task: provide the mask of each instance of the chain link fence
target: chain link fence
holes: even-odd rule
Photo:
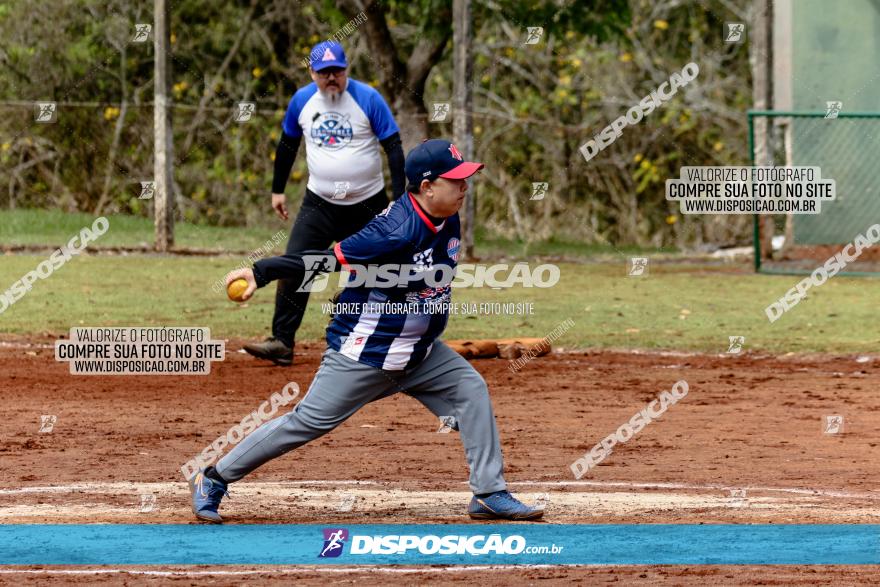
[[[876,179],[876,154],[880,145],[880,113],[847,113],[839,111],[834,102],[829,102],[826,112],[749,111],[748,115],[751,161],[754,166],[815,166],[821,168],[821,177],[836,180],[836,199],[822,203],[821,213],[814,215],[775,215],[764,221],[756,215],[754,225],[754,238],[756,269],[769,273],[809,273],[880,221],[880,191]],[[863,250],[856,259],[848,263],[844,273],[880,273],[880,247]],[[766,147],[759,145],[761,129],[766,124]]]

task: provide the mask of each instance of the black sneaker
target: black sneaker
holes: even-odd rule
[[[293,350],[275,337],[269,337],[265,341],[257,343],[250,343],[243,346],[244,350],[253,356],[258,358],[272,361],[277,365],[288,366],[292,364],[293,360]]]

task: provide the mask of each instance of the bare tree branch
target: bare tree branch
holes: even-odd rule
[[[183,144],[182,152],[189,153],[197,129],[204,121],[206,107],[216,94],[215,89],[216,84],[220,81],[241,47],[243,41],[247,34],[259,0],[251,0],[249,8],[238,35],[228,53],[210,81],[205,80],[205,88],[196,112],[188,128],[186,137]]]

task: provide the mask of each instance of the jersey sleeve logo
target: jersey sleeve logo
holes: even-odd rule
[[[385,209],[381,212],[380,212],[379,216],[387,216],[390,212],[396,201],[397,200],[392,200]]]
[[[447,254],[451,260],[457,262],[459,258],[460,246],[460,239],[452,237],[454,238],[450,238],[447,244]]]
[[[313,141],[317,146],[333,150],[338,150],[350,143],[353,137],[353,131],[352,126],[349,120],[349,115],[345,115],[335,112],[325,112],[317,117],[312,123],[311,132],[311,137]]]

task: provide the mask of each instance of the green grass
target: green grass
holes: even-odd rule
[[[627,278],[623,261],[605,264],[561,264],[561,280],[555,288],[457,289],[453,299],[458,302],[533,302],[534,316],[452,316],[445,338],[481,337],[544,336],[569,317],[576,323],[555,344],[567,348],[616,347],[726,352],[730,335],[746,336],[745,349],[779,353],[816,351],[838,353],[876,352],[880,338],[873,324],[880,297],[877,279],[834,277],[772,325],[765,317],[763,308],[795,284],[799,277],[754,275],[743,267],[716,268],[694,265],[651,265],[649,277]],[[274,286],[258,291],[253,301],[242,307],[227,301],[223,292],[215,293],[210,286],[241,261],[239,257],[183,258],[147,255],[107,256],[82,256],[74,258],[48,279],[37,281],[31,291],[0,315],[0,332],[22,334],[49,332],[53,337],[77,326],[208,326],[215,337],[260,337],[268,334],[274,303]],[[0,256],[0,290],[4,290],[47,257],[29,254]],[[319,305],[331,296],[326,292],[314,295],[298,338],[316,340],[322,338],[326,322]]]
[[[57,247],[67,242],[84,227],[92,225],[95,216],[83,213],[68,213],[57,210],[20,209],[0,211],[0,245],[33,245]],[[493,238],[485,236],[482,231],[477,231],[477,255],[482,258],[511,257],[521,259],[533,259],[537,257],[556,257],[574,260],[613,257],[623,254],[673,252],[673,249],[664,249],[629,247],[616,248],[612,246],[553,240],[531,243],[513,239]],[[226,227],[202,226],[189,223],[176,223],[175,228],[175,247],[227,251],[254,251],[280,230],[282,243],[275,249],[282,252],[290,226],[290,222],[283,222],[267,210],[265,227]],[[97,248],[118,247],[152,247],[154,240],[154,229],[151,219],[125,215],[108,215],[110,229],[91,245]]]
[[[56,247],[66,243],[84,227],[90,227],[95,219],[94,215],[83,213],[69,213],[56,210],[21,209],[0,211],[0,244],[11,245],[45,245]],[[290,227],[289,223],[277,219],[267,211],[267,227],[225,227],[203,226],[187,223],[177,223],[175,227],[175,247],[206,249],[221,251],[251,251],[257,249],[281,229],[282,250]],[[152,247],[154,240],[154,227],[151,219],[127,215],[108,215],[109,230],[91,245],[97,248],[110,247]]]
[[[663,248],[628,246],[615,247],[611,245],[565,241],[552,238],[546,241],[528,242],[516,239],[509,239],[486,236],[483,231],[477,230],[476,235],[476,244],[477,256],[484,258],[512,257],[518,259],[530,259],[538,257],[545,257],[575,259],[615,258],[621,255],[649,255],[659,253],[667,253],[671,254],[677,252],[675,248]]]

